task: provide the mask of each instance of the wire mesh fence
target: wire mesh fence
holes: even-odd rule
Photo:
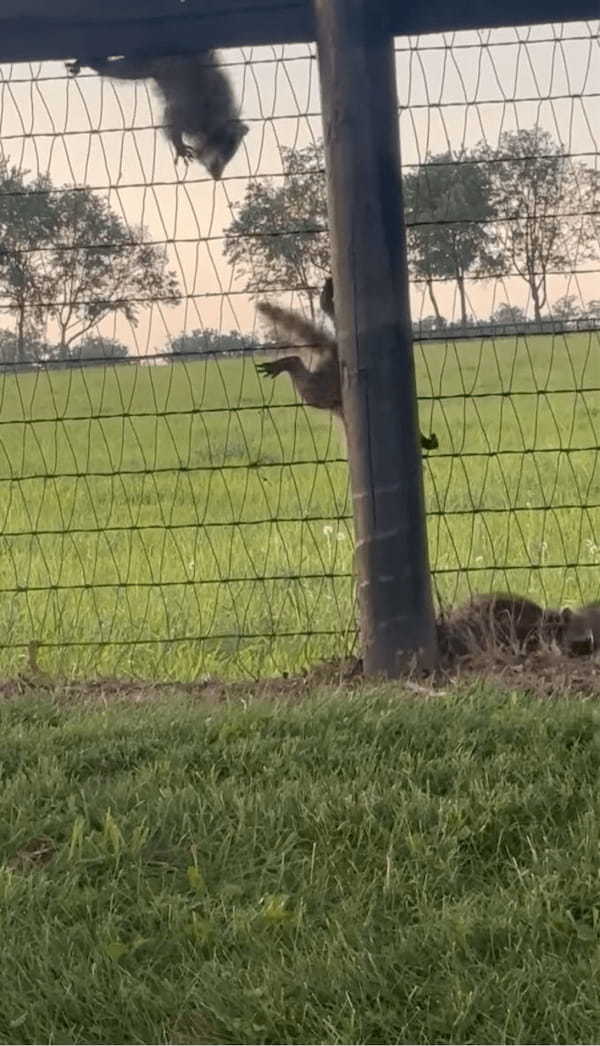
[[[0,510],[3,527],[0,572],[1,672],[9,676],[33,663],[49,673],[175,678],[277,674],[349,652],[356,644],[351,513],[344,442],[329,412],[305,406],[284,374],[270,384],[255,370],[273,336],[257,318],[256,302],[275,301],[332,331],[318,304],[329,261],[318,83],[314,48],[305,45],[226,52],[221,56],[250,130],[218,183],[200,165],[178,166],[159,129],[160,111],[147,83],[115,82],[85,71],[74,79],[59,63],[2,67],[0,203]],[[396,57],[421,428],[439,441],[424,459],[431,561],[438,600],[453,604],[470,593],[505,587],[557,605],[600,597],[600,305],[599,22],[397,40]],[[278,348],[306,348],[280,336]]]

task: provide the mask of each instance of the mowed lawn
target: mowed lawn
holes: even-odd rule
[[[2,522],[0,569],[0,675],[12,675],[27,663],[29,643],[39,643],[38,666],[51,673],[191,679],[204,674],[247,676],[293,671],[351,648],[355,636],[351,508],[343,446],[327,416],[296,405],[288,380],[262,382],[250,358],[155,367],[133,366],[3,376],[0,387],[0,518]],[[599,394],[600,374],[600,338],[597,334],[425,344],[416,351],[422,431],[436,431],[441,447],[426,458],[425,475],[431,557],[439,597],[453,603],[474,592],[510,586],[552,604],[599,598],[600,535]]]
[[[539,701],[475,691],[451,698],[409,699],[390,686],[383,691],[268,705],[246,702],[213,708],[177,696],[140,703],[87,704],[34,696],[0,704],[0,928],[0,1041],[8,1043],[593,1043],[600,1036],[600,847],[600,714],[594,702]]]

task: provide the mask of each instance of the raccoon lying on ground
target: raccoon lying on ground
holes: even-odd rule
[[[260,314],[269,320],[275,332],[289,343],[297,342],[306,353],[312,353],[316,358],[314,369],[310,369],[300,355],[287,356],[257,365],[256,369],[262,375],[273,379],[282,373],[288,373],[298,395],[309,406],[328,411],[344,422],[337,342],[332,335],[295,312],[266,302],[260,302],[256,305]],[[436,435],[428,437],[421,436],[421,446],[429,451],[439,446]]]
[[[198,54],[166,57],[130,56],[115,58],[89,58],[66,63],[69,74],[76,76],[84,64],[103,76],[131,80],[150,79],[154,81],[163,104],[164,133],[175,149],[176,158],[182,158],[186,163],[195,158],[202,163],[215,180],[220,179],[226,166],[235,154],[248,129],[247,125],[239,120],[230,81],[220,66],[214,51],[209,50]],[[189,144],[184,141],[184,135],[189,139]]]
[[[468,603],[440,616],[438,623],[438,634],[441,653],[461,657],[488,649],[501,648],[517,652],[528,652],[544,644],[555,642],[561,647],[570,611],[546,610],[528,598],[502,593],[492,593],[473,597]]]
[[[527,598],[503,593],[492,593],[473,597],[469,602],[441,616],[438,621],[438,635],[442,654],[460,657],[494,648],[510,650],[516,653],[526,653],[543,646],[557,645],[562,653],[574,656],[583,656],[600,650],[600,603],[593,603],[580,609],[545,609]]]

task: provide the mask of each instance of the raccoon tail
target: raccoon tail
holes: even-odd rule
[[[317,352],[329,352],[337,348],[335,339],[320,327],[305,318],[300,314],[276,305],[264,301],[257,303],[257,309],[261,315],[267,319],[278,337],[285,336],[288,343],[285,347],[294,348],[305,348]]]

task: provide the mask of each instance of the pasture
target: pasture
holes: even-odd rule
[[[251,358],[157,366],[98,367],[2,376],[0,387],[0,637],[0,674],[9,677],[26,667],[30,642],[38,643],[37,664],[49,674],[190,680],[206,673],[233,678],[294,671],[350,649],[355,635],[352,571],[352,525],[346,466],[337,430],[327,417],[296,404],[288,380],[260,381]],[[547,603],[574,603],[599,597],[600,536],[599,393],[600,334],[426,343],[416,351],[422,431],[436,431],[441,447],[427,456],[424,472],[432,565],[438,597],[453,604],[473,591],[510,587]]]

